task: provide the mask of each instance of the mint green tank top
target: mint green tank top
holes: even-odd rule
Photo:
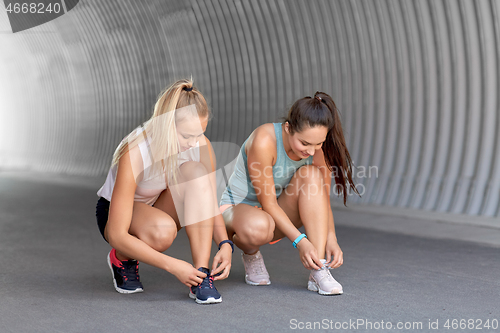
[[[222,195],[220,205],[230,204],[234,205],[242,203],[254,206],[262,207],[258,201],[256,193],[251,183],[248,170],[247,156],[245,152],[245,147],[248,137],[243,144],[238,155],[234,170]],[[281,123],[273,123],[276,137],[277,149],[277,157],[275,165],[272,168],[276,194],[279,197],[288,184],[295,173],[301,166],[312,164],[313,156],[309,156],[308,158],[295,161],[289,158],[285,151],[283,143]]]

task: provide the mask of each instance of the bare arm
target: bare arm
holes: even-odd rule
[[[270,214],[274,220],[277,228],[285,234],[292,241],[296,239],[301,233],[293,224],[286,214],[278,204],[276,195],[272,169],[274,163],[276,142],[274,137],[262,127],[258,127],[253,134],[253,139],[247,143],[247,159],[249,175],[257,196],[258,201],[261,203],[263,210]]]

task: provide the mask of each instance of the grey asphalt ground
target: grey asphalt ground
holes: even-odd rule
[[[99,235],[95,218],[96,192],[105,178],[75,177],[60,175],[0,172],[0,332],[256,332],[313,331],[366,332],[500,332],[500,228],[462,226],[408,217],[387,216],[334,208],[339,243],[344,251],[345,261],[342,267],[331,272],[344,287],[344,294],[339,296],[321,296],[306,289],[308,274],[299,261],[296,251],[288,240],[261,247],[272,282],[271,286],[258,287],[246,285],[239,249],[235,251],[230,278],[215,283],[224,300],[218,305],[200,306],[188,297],[188,289],[168,273],[144,264],[140,268],[145,292],[131,295],[118,294],[113,287],[106,257],[110,247]],[[180,232],[172,247],[166,253],[175,257],[190,261],[189,245],[185,233]]]

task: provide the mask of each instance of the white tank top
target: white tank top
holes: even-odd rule
[[[150,168],[152,164],[152,160],[149,151],[149,143],[152,137],[148,136],[148,140],[143,141],[138,144],[140,151],[144,168],[143,179],[138,183],[134,197],[134,201],[142,202],[152,206],[155,202],[162,191],[166,189],[165,176],[163,173],[156,176],[156,177],[149,175]],[[114,165],[110,169],[104,184],[98,191],[97,195],[111,201],[112,194],[116,179],[118,165]],[[179,153],[178,158],[179,166],[188,161],[200,161],[199,150],[199,141],[195,147]],[[143,127],[136,130],[138,135],[143,131]]]

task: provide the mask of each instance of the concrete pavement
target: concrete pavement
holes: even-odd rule
[[[438,325],[438,332],[475,331],[481,326],[483,332],[500,332],[500,328],[493,329],[491,325],[500,321],[500,246],[495,245],[499,229],[470,226],[460,231],[456,225],[414,218],[338,209],[334,211],[339,242],[344,252],[345,262],[341,268],[332,271],[333,276],[344,286],[344,294],[339,296],[321,296],[306,289],[308,273],[300,263],[296,251],[288,240],[261,247],[272,282],[271,286],[255,287],[244,284],[244,272],[239,249],[235,251],[230,278],[215,283],[224,300],[219,305],[201,306],[188,299],[188,289],[168,273],[144,264],[140,266],[145,292],[131,295],[118,294],[113,287],[106,257],[110,246],[100,237],[95,220],[96,192],[104,178],[0,172],[0,264],[0,326],[2,332],[260,332],[301,331],[311,329],[351,332],[391,331],[396,332],[429,332],[429,324]],[[185,233],[180,232],[172,247],[165,253],[190,262],[189,245]],[[474,320],[474,328],[452,330],[453,319]],[[473,231],[475,239],[459,236]],[[449,319],[450,330],[443,327]],[[488,319],[490,328],[483,327]]]

